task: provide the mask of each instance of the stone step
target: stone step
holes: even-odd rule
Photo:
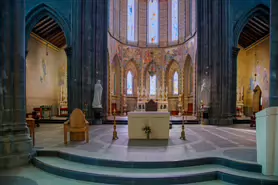
[[[271,185],[278,184],[278,178],[265,176],[259,173],[236,170],[219,165],[204,165],[188,167],[162,168],[151,169],[127,168],[103,167],[105,166],[89,165],[70,161],[57,157],[40,157],[38,156],[33,159],[33,164],[37,167],[47,172],[57,175],[73,179],[93,182],[110,184],[133,185],[157,185],[184,184],[199,182],[209,181],[218,179],[226,182],[238,184],[250,184],[254,185],[259,184],[264,184]]]
[[[233,160],[227,158],[213,157],[207,157],[191,159],[184,160],[162,161],[129,161],[111,160],[102,158],[88,157],[67,152],[52,150],[43,149],[36,151],[36,156],[41,157],[58,157],[62,159],[74,162],[81,163],[89,165],[109,167],[130,168],[143,168],[147,169],[156,168],[166,168],[185,167],[205,165],[211,165],[209,164],[219,165],[235,169],[244,171],[261,173],[262,169],[260,164],[249,162],[245,162]]]
[[[127,125],[128,123],[128,121],[126,120],[116,120],[117,125]],[[199,121],[197,120],[189,120],[185,121],[185,124],[199,124]],[[182,120],[173,120],[169,122],[173,123],[171,124],[182,124]],[[112,124],[115,122],[112,120],[103,120],[103,124]]]

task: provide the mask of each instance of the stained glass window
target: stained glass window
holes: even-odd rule
[[[179,73],[175,72],[173,78],[173,93],[174,95],[178,95],[178,74]]]
[[[158,11],[158,0],[148,0],[148,43],[153,44],[158,44]]]
[[[179,0],[172,0],[172,26],[171,24],[172,28],[172,41],[177,41],[178,39],[178,4]]]
[[[127,74],[127,95],[132,95],[133,93],[133,77],[131,72],[130,70]]]
[[[135,41],[135,14],[134,9],[135,11],[135,0],[128,0],[128,7],[127,5],[128,11],[127,9],[128,15],[127,13],[128,17],[128,21],[127,28],[128,33],[127,37],[128,41]]]
[[[150,76],[150,94],[151,96],[156,95],[156,75],[152,75],[154,76]]]

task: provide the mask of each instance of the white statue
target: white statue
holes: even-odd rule
[[[102,93],[103,89],[100,83],[100,81],[99,79],[95,85],[94,90],[94,96],[92,106],[94,108],[102,108],[101,101]]]
[[[208,86],[210,84],[207,84],[207,80],[205,79],[203,79],[201,87],[201,92],[203,92],[205,90],[209,92],[210,92],[210,90]]]

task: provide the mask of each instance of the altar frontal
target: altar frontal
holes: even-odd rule
[[[147,112],[129,112],[128,117],[128,133],[129,139],[169,139],[169,133],[170,113],[168,112],[160,112],[151,111]]]

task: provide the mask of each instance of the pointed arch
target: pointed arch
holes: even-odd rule
[[[177,72],[178,80],[178,86],[179,88],[180,86],[181,79],[180,77],[181,72],[179,64],[176,60],[171,60],[173,61],[170,61],[166,69],[165,80],[165,87],[169,88],[168,89],[168,94],[171,95],[177,95],[182,92],[181,91],[180,88],[178,89],[178,93],[176,94],[174,93],[173,80],[175,72]]]
[[[124,70],[124,94],[125,92],[128,96],[135,95],[137,91],[137,89],[139,82],[139,70],[137,66],[135,61],[133,60],[131,60],[125,65]],[[132,83],[131,91],[129,94],[128,91],[128,83]],[[128,76],[129,72],[132,76],[132,82],[129,82],[128,80]]]
[[[262,91],[259,85],[258,85],[254,88],[253,93],[254,91],[253,96],[253,112],[255,113],[260,111],[261,109],[262,111]]]
[[[27,13],[26,18],[26,22],[25,37],[26,41],[28,41],[30,37],[32,30],[35,26],[43,17],[48,16],[57,22],[57,24],[61,27],[64,32],[66,38],[66,42],[68,47],[71,46],[71,30],[69,25],[63,17],[55,10],[49,6],[44,3],[42,3],[36,6]],[[25,47],[27,50],[27,46],[28,42],[26,42]]]
[[[151,65],[149,65],[152,63],[150,63],[148,64],[147,64],[144,70],[143,79],[143,85],[145,88],[148,94],[150,93],[150,76],[148,72]],[[160,68],[156,62],[155,64],[157,71],[155,75],[156,75],[155,80],[156,78],[156,90],[160,88],[163,85],[158,82],[162,82],[158,80],[161,79],[162,74],[162,70]]]
[[[194,76],[194,64],[191,56],[188,54],[186,57],[184,64],[183,71],[183,90],[184,98],[183,102],[184,104],[184,109],[189,113],[193,113],[195,105],[196,101],[195,103],[194,98],[197,96],[193,93],[195,92],[194,87],[195,89],[195,80],[196,80]]]
[[[269,16],[270,12],[269,8],[266,6],[262,4],[259,4],[248,12],[248,13],[244,15],[240,18],[239,19],[235,25],[233,29],[233,38],[234,47],[237,47],[238,45],[238,41],[241,33],[243,29],[250,19],[255,16],[264,14]]]
[[[120,95],[120,84],[121,72],[120,61],[118,56],[117,53],[114,57],[110,66],[111,66],[111,77],[110,81],[111,85],[111,91],[113,94],[114,95]]]

